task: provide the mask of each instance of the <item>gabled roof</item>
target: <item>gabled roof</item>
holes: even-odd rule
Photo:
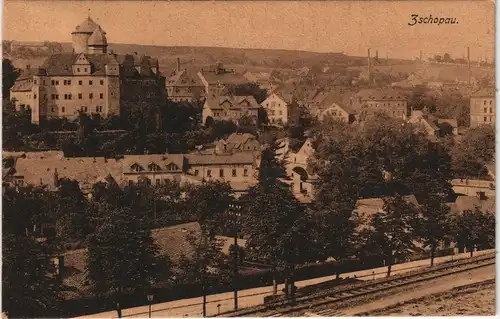
[[[496,92],[495,88],[491,87],[487,87],[489,88],[483,88],[471,94],[471,97],[492,98],[494,98],[496,94]]]
[[[151,164],[155,164],[160,167],[161,170],[167,171],[167,167],[170,163],[174,163],[179,169],[179,171],[183,171],[185,167],[185,158],[183,154],[150,154],[146,155],[125,155],[123,159],[123,173],[132,173],[135,171],[131,168],[135,164],[140,165],[144,170],[148,171]]]
[[[404,93],[394,89],[390,88],[378,88],[376,89],[363,89],[358,92],[355,97],[359,98],[363,101],[376,100],[408,100]]]
[[[184,69],[179,71],[175,71],[166,81],[166,86],[184,86],[188,87],[195,86],[203,86],[203,84],[198,76],[190,74],[190,72],[186,69]]]
[[[243,144],[247,142],[249,140],[255,140],[256,138],[255,136],[249,133],[232,133],[225,141],[226,143],[237,144]]]
[[[231,72],[226,72],[217,74],[217,73],[209,71],[200,71],[198,74],[199,77],[204,79],[209,85],[215,85],[219,84],[224,85],[229,85],[233,84],[235,85],[248,83],[249,81],[242,75]]]
[[[86,188],[90,187],[95,183],[110,175],[114,178],[117,183],[121,183],[122,173],[122,165],[119,160],[111,159],[105,159],[101,157],[94,158],[90,157],[72,158],[66,158],[51,157],[42,159],[18,158],[15,167],[16,172],[14,176],[22,176],[26,184],[37,185],[48,185],[49,188],[54,188],[54,177],[56,170],[59,178],[65,178],[77,180],[82,188]]]

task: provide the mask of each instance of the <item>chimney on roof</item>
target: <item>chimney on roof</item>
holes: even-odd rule
[[[371,62],[370,53],[370,49],[368,49],[368,58],[367,56],[368,60],[368,81],[371,82]]]
[[[467,47],[467,55],[468,71],[468,83],[470,86],[471,82],[471,71],[470,54],[470,47]]]
[[[176,67],[177,72],[180,72],[180,58],[177,58],[177,69]]]
[[[31,65],[29,64],[28,65],[27,63],[26,68],[28,71],[31,67]]]
[[[477,193],[479,200],[486,200],[486,195],[484,191],[481,191]]]
[[[54,180],[54,186],[57,187],[59,186],[59,178],[57,170],[57,167],[56,169],[55,167],[53,176]]]

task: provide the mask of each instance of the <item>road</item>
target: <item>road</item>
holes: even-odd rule
[[[152,305],[152,318],[178,317],[202,317],[202,297],[196,298],[184,299]],[[238,301],[240,308],[244,308],[258,305],[263,303],[264,297],[272,294],[272,286],[253,288],[240,291]],[[234,307],[233,292],[229,292],[207,296],[207,316],[216,315],[218,311],[223,312],[231,311]],[[342,274],[340,278],[355,277],[361,280],[369,280],[375,278],[381,278],[386,276],[386,267],[366,270]],[[430,265],[429,259],[426,259],[397,265],[393,266],[392,275],[403,273]],[[126,309],[122,311],[122,317],[148,318],[148,305],[144,306]],[[297,287],[303,287],[335,279],[335,275],[322,277],[296,282]],[[464,253],[452,256],[440,257],[435,259],[435,264],[439,264],[447,261],[468,258],[469,253]],[[90,315],[77,318],[117,318],[116,310],[102,313]],[[476,252],[474,256],[495,252],[495,249]],[[282,291],[283,285],[278,285],[278,291]]]

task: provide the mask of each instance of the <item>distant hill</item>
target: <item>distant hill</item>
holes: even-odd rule
[[[214,47],[159,46],[128,44],[109,44],[109,50],[121,54],[137,52],[139,54],[145,54],[158,57],[161,71],[168,74],[175,68],[177,59],[180,58],[182,64],[201,68],[206,65],[211,64],[219,60],[229,67],[238,72],[242,72],[246,70],[261,71],[276,69],[286,72],[306,66],[311,68],[317,65],[366,65],[366,57],[352,57],[339,53],[322,53],[303,51],[262,49],[249,49]],[[11,54],[4,51],[4,57],[10,57],[16,67],[23,68],[28,64],[37,67],[43,62],[43,57]],[[61,43],[63,52],[71,52],[71,43]],[[3,49],[6,49],[5,40]]]

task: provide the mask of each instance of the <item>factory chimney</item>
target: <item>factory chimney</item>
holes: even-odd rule
[[[370,82],[372,81],[371,66],[370,49],[368,49],[368,81]]]
[[[470,47],[467,47],[467,55],[468,71],[468,84],[471,85],[471,70],[470,53]]]
[[[379,58],[378,54],[378,50],[376,50],[376,54],[375,58],[378,62],[378,56]]]
[[[180,58],[177,58],[177,72],[180,72]]]

